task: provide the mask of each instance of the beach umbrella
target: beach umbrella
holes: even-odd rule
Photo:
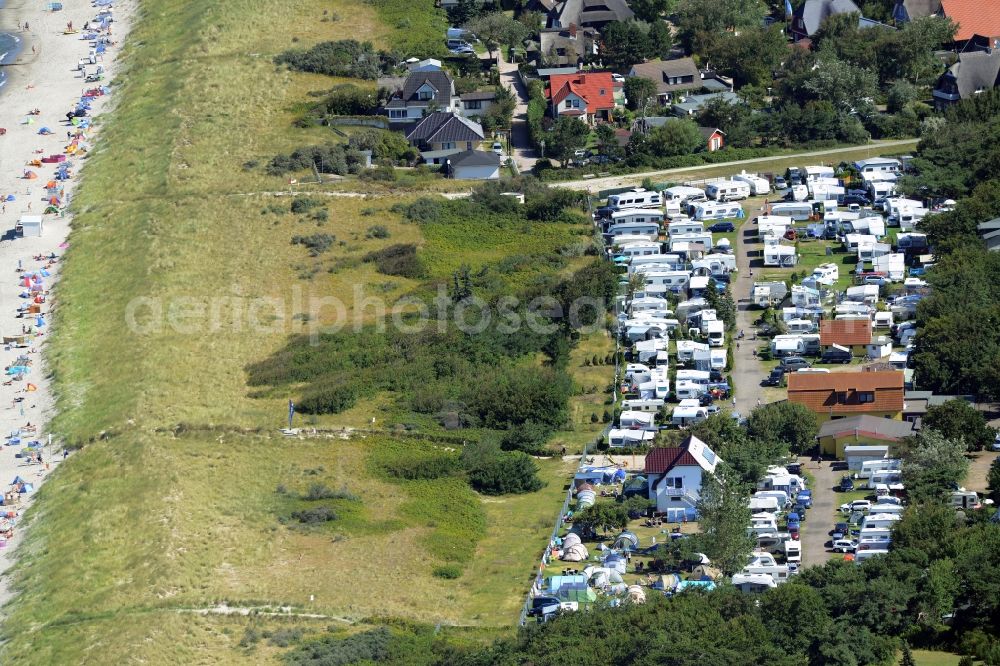
[[[23,277],[22,284],[25,287],[30,287],[30,278],[27,275]]]
[[[7,201],[15,201],[15,196],[11,194],[9,195],[7,195],[5,199]]]

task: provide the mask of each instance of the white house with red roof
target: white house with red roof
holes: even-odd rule
[[[592,123],[596,120],[609,120],[611,112],[620,101],[616,100],[616,86],[621,87],[620,83],[615,82],[610,72],[577,72],[572,74],[557,74],[550,77],[546,95],[549,101],[551,117],[556,118],[563,116],[576,116],[588,123]]]
[[[651,449],[646,456],[644,469],[648,482],[648,499],[656,501],[656,511],[668,513],[668,518],[673,519],[671,515],[680,512],[693,519],[700,494],[704,474],[713,474],[721,459],[702,441],[691,434],[679,447],[659,447]]]

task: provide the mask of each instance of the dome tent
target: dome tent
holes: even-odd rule
[[[589,556],[589,553],[587,549],[582,543],[578,543],[566,548],[563,553],[561,559],[565,561],[576,562],[581,562],[587,560]]]
[[[562,543],[564,550],[576,545],[583,543],[579,535],[571,532],[564,537]]]
[[[645,603],[646,599],[646,595],[644,589],[638,585],[630,585],[627,591],[628,599],[631,603],[640,604]]]
[[[593,506],[596,500],[596,493],[592,490],[586,490],[578,493],[577,498],[577,509],[583,509],[590,506]]]
[[[633,532],[627,531],[623,531],[616,539],[613,548],[620,550],[636,550],[639,545],[639,538]]]

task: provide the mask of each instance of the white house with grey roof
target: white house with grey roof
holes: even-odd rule
[[[478,123],[450,112],[433,112],[423,118],[406,135],[407,140],[420,151],[422,159],[431,164],[443,164],[445,158],[462,152],[475,150],[485,138],[482,126]]]
[[[457,153],[446,158],[450,166],[452,178],[466,180],[498,180],[500,176],[501,158],[496,153],[489,151],[468,150]]]
[[[440,70],[412,71],[406,78],[402,86],[385,105],[384,110],[391,123],[414,123],[430,113],[458,111],[461,103],[460,99],[455,93],[454,82],[446,72]]]

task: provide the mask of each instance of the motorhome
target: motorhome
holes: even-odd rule
[[[805,221],[810,219],[813,215],[813,208],[811,203],[790,203],[775,203],[770,206],[770,215],[777,216],[786,216],[791,218],[796,221]]]
[[[701,202],[692,204],[689,209],[689,213],[692,218],[696,220],[743,218],[745,214],[743,208],[738,203]]]
[[[611,195],[608,198],[607,204],[610,209],[618,211],[631,208],[660,208],[663,202],[663,198],[659,192],[652,191],[648,191],[642,188],[636,188],[627,192]]]
[[[746,183],[750,186],[752,195],[756,196],[768,194],[772,190],[768,180],[755,174],[747,174],[745,171],[737,175],[733,176],[732,180]]]
[[[722,347],[725,343],[725,325],[723,321],[718,320],[708,322],[707,338],[708,342],[711,347]]]
[[[675,385],[675,395],[680,401],[691,400],[698,402],[698,407],[701,407],[699,399],[708,391],[705,385],[687,380],[676,380]]]
[[[825,285],[832,285],[839,280],[839,268],[837,264],[833,263],[825,263],[814,268],[812,275],[817,283]]]
[[[786,328],[789,333],[814,333],[817,329],[817,324],[813,320],[805,319],[794,319],[786,322]]]
[[[687,381],[702,385],[707,385],[711,383],[711,373],[708,371],[684,368],[680,368],[676,370],[675,380],[680,381]]]
[[[676,202],[682,206],[686,204],[706,201],[707,197],[705,191],[699,188],[683,186],[677,186],[665,189],[662,193],[663,201]]]
[[[838,184],[823,182],[814,182],[809,185],[810,195],[816,200],[824,201],[836,198],[845,195],[845,188]]]
[[[873,489],[878,485],[883,485],[892,486],[901,483],[902,479],[902,475],[901,471],[889,470],[881,470],[872,473],[867,482],[866,488]]]
[[[874,202],[880,199],[887,199],[894,196],[897,192],[895,182],[886,180],[868,180],[866,189]]]
[[[789,539],[784,542],[784,552],[786,561],[789,562],[796,563],[801,562],[802,557],[801,554],[801,545],[800,541]]]
[[[642,270],[637,273],[643,275],[646,285],[665,285],[671,292],[678,293],[687,289],[690,279],[690,274],[685,271]]]
[[[721,202],[727,202],[745,199],[750,197],[751,193],[751,187],[749,183],[740,181],[730,180],[709,184],[706,188],[706,194],[709,199]]]
[[[874,319],[874,328],[880,328],[891,329],[894,323],[893,319],[893,315],[891,311],[886,311],[882,312],[876,312]]]
[[[658,427],[655,423],[655,413],[640,411],[632,411],[630,410],[621,412],[619,419],[619,424],[621,428],[627,428],[651,430],[657,431]]]

